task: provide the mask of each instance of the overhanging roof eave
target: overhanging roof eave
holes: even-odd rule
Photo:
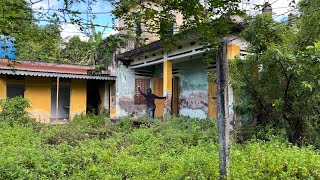
[[[29,71],[17,70],[13,70],[4,69],[0,70],[0,74],[11,75],[17,75],[30,76],[49,77],[58,77],[62,78],[81,79],[85,79],[102,80],[116,80],[116,77],[112,76],[98,76],[82,74],[70,74],[60,73],[42,72]]]

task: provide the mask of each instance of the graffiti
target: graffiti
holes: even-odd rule
[[[193,92],[187,96],[183,95],[182,94],[179,98],[179,108],[182,109],[202,110],[206,113],[208,113],[208,97],[206,93],[195,93]]]

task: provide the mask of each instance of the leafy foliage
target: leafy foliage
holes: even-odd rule
[[[130,33],[135,34],[137,39],[143,42],[145,41],[141,35],[150,33],[155,36],[159,36],[163,42],[165,47],[174,44],[179,39],[187,38],[196,33],[198,37],[203,37],[200,42],[211,47],[215,47],[222,37],[229,33],[232,29],[233,25],[230,16],[241,14],[238,6],[239,0],[216,1],[208,0],[204,1],[192,0],[184,1],[186,0],[161,1],[163,0],[149,1],[125,0],[121,1],[113,0],[109,0],[114,7],[113,14],[116,18],[122,19],[126,26],[120,28],[120,34],[123,30],[126,34]],[[180,27],[173,26],[176,22],[175,17],[179,15],[183,16],[183,21]],[[173,32],[180,32],[178,33],[173,36]]]
[[[22,126],[26,126],[35,124],[34,120],[25,109],[30,107],[28,100],[21,97],[15,97],[13,98],[7,99],[0,101],[0,105],[2,109],[0,113],[0,126],[12,126],[12,127],[17,125]]]
[[[142,125],[138,127],[132,127],[137,120],[126,118],[113,125],[108,120],[101,116],[88,115],[90,116],[80,116],[69,124],[52,126],[45,125],[38,129],[27,127],[9,127],[1,128],[0,135],[0,179],[7,179],[127,179],[218,179],[219,147],[217,143],[217,128],[215,123],[210,120],[201,120],[182,117],[173,117],[167,120],[155,120],[154,124],[144,124],[145,120],[141,120]],[[232,161],[230,172],[230,179],[267,179],[271,177],[275,178],[294,179],[319,178],[320,160],[319,151],[312,148],[299,148],[282,142],[278,139],[274,138],[267,142],[253,140],[245,144],[232,146],[231,155]],[[98,136],[96,132],[110,132],[105,137]],[[47,140],[55,138],[60,142],[53,143]],[[88,124],[92,124],[91,128]]]
[[[319,73],[320,67],[318,49],[320,43],[310,46],[310,42],[319,40],[320,36],[310,36],[311,40],[307,42],[299,37],[307,30],[311,31],[311,28],[302,27],[306,18],[314,17],[304,13],[301,18],[289,24],[275,22],[269,14],[263,14],[251,19],[250,19],[246,28],[242,34],[245,40],[249,42],[250,46],[248,50],[250,54],[243,60],[238,59],[232,62],[231,72],[233,81],[232,84],[238,97],[236,109],[246,120],[244,123],[247,127],[268,126],[278,129],[285,129],[288,139],[292,142],[301,144],[306,142],[319,146],[318,136],[313,133],[319,130],[318,122],[320,109]],[[308,1],[301,1],[302,4]]]
[[[88,41],[81,41],[78,35],[68,40],[62,39],[60,35],[62,28],[60,22],[59,17],[55,12],[50,18],[49,16],[46,25],[40,25],[35,15],[31,8],[31,4],[24,0],[19,0],[15,1],[9,0],[5,0],[0,2],[3,17],[0,18],[0,35],[8,35],[14,38],[17,51],[17,56],[19,60],[40,61],[48,62],[65,63],[88,65],[96,65],[99,71],[105,69],[111,62],[114,50],[114,46],[110,46],[111,38],[104,39],[102,36],[103,32],[97,32],[92,24],[86,26],[91,27],[92,34],[88,37]],[[70,8],[74,1],[65,1],[65,8]],[[62,9],[60,10],[67,14],[77,13],[72,11],[67,11],[67,9]],[[45,16],[46,15],[39,12],[41,16]]]

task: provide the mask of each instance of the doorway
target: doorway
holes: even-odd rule
[[[87,83],[87,104],[86,113],[93,113],[97,115],[99,114],[99,111],[101,103],[102,102],[101,99],[99,91],[99,86],[100,82],[97,80],[88,80]]]
[[[157,78],[153,79],[153,84],[152,82],[153,87],[152,90],[153,88],[153,93],[158,96],[163,96],[163,79],[161,78]],[[164,100],[160,99],[155,99],[156,110],[155,111],[155,117],[162,117],[164,112]]]
[[[55,123],[62,122],[64,122],[68,120],[70,116],[70,86],[61,86],[59,87],[58,104],[58,112],[56,115],[57,105],[57,87],[58,86],[55,85],[51,86],[51,107],[50,120],[51,122],[55,122],[57,120],[59,121]],[[56,116],[57,114],[57,118]]]
[[[172,78],[172,97],[171,106],[172,110],[171,114],[174,115],[179,115],[179,78],[175,76],[175,77]],[[163,96],[163,78],[154,78],[152,84],[153,93],[156,95],[161,96]],[[159,99],[155,99],[156,110],[155,113],[155,117],[162,117],[164,112],[164,100]]]

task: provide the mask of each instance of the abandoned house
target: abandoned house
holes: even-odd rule
[[[198,38],[193,38],[185,39],[175,43],[174,47],[168,48],[164,48],[161,43],[159,36],[149,33],[142,24],[138,26],[143,33],[138,35],[142,39],[147,39],[147,43],[139,47],[133,42],[128,42],[119,49],[116,54],[114,60],[116,64],[117,74],[116,85],[112,91],[115,96],[112,98],[116,101],[110,105],[116,110],[111,114],[111,118],[120,118],[125,116],[140,117],[145,115],[146,108],[144,98],[138,91],[137,87],[140,86],[142,91],[146,91],[147,88],[152,88],[154,94],[161,96],[166,96],[167,100],[156,100],[156,107],[155,116],[160,117],[167,113],[175,115],[188,116],[196,118],[216,118],[217,114],[217,84],[214,82],[208,82],[208,73],[216,71],[215,61],[210,64],[204,61],[204,56],[205,50]],[[227,46],[227,55],[228,59],[232,59],[237,55],[245,54],[245,50],[247,43],[240,39],[237,33],[226,36],[225,38],[231,41]],[[182,14],[174,14],[175,20],[173,35],[176,33],[182,23]],[[231,87],[229,89],[229,116],[233,117],[234,115],[232,106],[233,102],[233,95]],[[120,31],[118,36],[128,36],[127,31]],[[119,27],[125,27],[125,20],[119,20]]]
[[[97,113],[110,110],[110,88],[114,83],[115,78],[107,74],[91,75],[90,72],[93,68],[92,66],[86,66],[59,64],[38,62],[18,61],[14,61],[0,60],[0,99],[10,98],[20,96],[29,100],[31,106],[28,110],[32,116],[42,123],[63,123],[76,115],[88,112]]]

